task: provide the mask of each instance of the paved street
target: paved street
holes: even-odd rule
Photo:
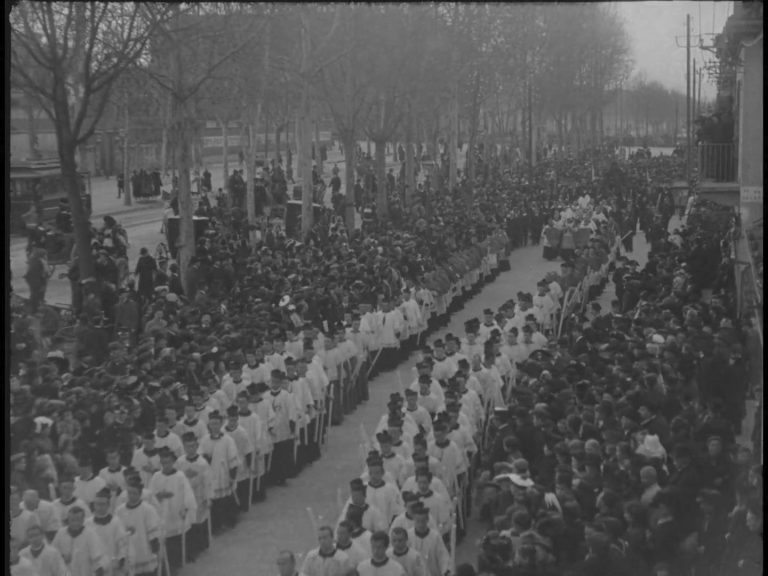
[[[158,243],[166,241],[160,232],[165,203],[161,201],[138,201],[134,198],[131,206],[125,206],[123,198],[117,199],[117,184],[115,178],[93,177],[91,182],[92,204],[92,222],[99,224],[103,215],[113,215],[127,231],[130,245],[128,255],[132,266],[137,261],[140,249],[145,246],[153,253]],[[13,289],[21,297],[27,297],[30,291],[23,277],[27,270],[26,239],[20,236],[12,236],[10,246],[10,258]],[[58,266],[49,282],[46,297],[47,303],[69,305],[71,301],[69,280],[57,278],[59,274],[66,271],[66,266]],[[329,181],[334,163],[339,165],[342,186],[345,186],[344,159],[337,150],[329,152],[328,159],[324,164],[324,177]],[[223,164],[209,164],[207,166],[212,176],[212,183],[214,190],[224,186]],[[237,162],[228,164],[230,172],[238,167]],[[326,204],[330,205],[330,190],[325,197]],[[387,167],[392,166],[391,157],[387,156]],[[360,142],[361,146],[365,149],[365,142]]]
[[[182,576],[208,576],[221,571],[234,576],[266,576],[275,573],[276,552],[284,548],[304,553],[316,544],[306,509],[310,507],[327,522],[335,522],[337,518],[336,495],[339,488],[346,498],[348,482],[362,471],[359,448],[360,438],[359,429],[361,422],[370,434],[383,413],[390,394],[400,389],[397,372],[389,372],[370,382],[370,400],[345,419],[342,425],[331,429],[326,450],[321,460],[307,468],[284,488],[270,488],[266,501],[255,506],[242,519],[236,529],[215,539],[213,547],[194,564],[188,565],[182,572]],[[501,275],[453,317],[448,327],[433,335],[431,339],[442,337],[447,333],[463,334],[463,324],[469,318],[482,316],[482,310],[487,307],[497,307],[520,291],[531,291],[547,271],[559,270],[559,262],[547,262],[542,259],[540,247],[529,247],[512,252],[510,259],[512,270]],[[457,562],[476,561],[475,541],[480,535],[476,526],[470,525],[469,533],[457,551]],[[415,356],[399,367],[402,382],[406,386],[413,380]]]

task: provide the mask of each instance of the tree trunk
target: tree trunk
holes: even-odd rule
[[[176,163],[179,169],[178,188],[179,217],[180,223],[177,245],[178,250],[177,259],[185,295],[191,300],[196,296],[188,291],[191,287],[189,273],[190,262],[195,255],[196,248],[195,243],[193,213],[190,176],[192,158],[191,143],[192,135],[187,117],[184,111],[180,110],[177,128],[176,147]]]
[[[355,173],[355,165],[348,153],[344,163],[345,167],[345,223],[348,233],[352,233],[355,228],[355,200],[354,195]],[[340,135],[342,139],[342,144],[345,151],[354,151],[356,142],[354,132],[350,131],[344,132]]]
[[[229,164],[228,160],[229,156],[228,139],[228,129],[227,122],[219,118],[217,118],[221,128],[222,140],[223,177],[225,185],[225,190],[228,190],[229,182]]]
[[[449,192],[451,193],[456,189],[457,183],[458,138],[459,124],[458,85],[458,77],[454,82],[452,90],[452,96],[450,120],[449,156]]]
[[[386,186],[386,140],[380,139],[374,140],[375,152],[375,160],[376,178],[377,192],[376,197],[377,217],[381,221],[388,219],[388,202]]]
[[[310,87],[308,79],[304,81],[302,104],[300,109],[298,137],[299,167],[302,180],[302,215],[301,230],[302,238],[306,239],[313,226],[313,197],[312,174],[311,146],[312,140],[310,100]]]
[[[163,126],[161,134],[161,174],[166,175],[168,167],[167,161],[168,143],[168,131],[166,126]],[[125,176],[127,179],[127,174]]]
[[[268,117],[265,121],[265,130],[264,153],[264,161],[266,166],[269,166],[269,135],[270,123]]]
[[[323,172],[323,164],[320,152],[320,139],[319,120],[315,118],[314,125],[315,154],[315,163],[317,167],[318,174],[322,176]]]
[[[169,149],[170,144],[168,136],[171,111],[171,100],[170,96],[163,102],[163,122],[161,140],[161,171],[162,175],[166,175],[169,167],[168,165]],[[127,173],[125,176],[127,183]]]
[[[255,198],[254,189],[255,167],[257,151],[257,141],[256,136],[259,123],[261,108],[261,101],[257,105],[257,109],[249,124],[249,129],[250,139],[247,157],[246,178],[246,197],[247,219],[249,225],[255,225],[256,221]],[[251,246],[254,246],[256,241],[256,230],[250,230],[249,235]]]
[[[27,98],[25,101],[26,105],[25,107],[28,123],[28,136],[29,158],[36,159],[40,156],[38,149],[38,140],[36,126],[35,116],[33,108],[31,104],[31,100]]]
[[[405,132],[405,177],[404,181],[405,189],[405,209],[407,210],[411,208],[415,191],[414,157],[413,134],[413,124],[412,111],[409,105],[407,125]]]
[[[90,221],[81,202],[80,183],[75,156],[75,146],[71,141],[70,128],[67,126],[57,130],[58,149],[62,172],[66,183],[68,199],[70,206],[78,258],[78,267],[81,280],[95,276],[90,239]]]
[[[131,206],[132,202],[132,195],[131,182],[128,169],[129,157],[129,150],[130,128],[128,109],[126,105],[124,109],[124,130],[125,134],[124,139],[124,148],[125,152],[124,157],[124,206]]]
[[[281,143],[280,139],[283,134],[283,124],[279,124],[279,125],[275,127],[275,157],[280,156],[280,145]]]
[[[470,182],[473,183],[475,179],[475,160],[473,151],[476,143],[480,113],[479,106],[480,77],[479,73],[476,73],[473,93],[473,97],[469,129],[469,138],[465,170]]]

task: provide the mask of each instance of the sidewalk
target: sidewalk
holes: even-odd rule
[[[163,202],[159,200],[139,200],[132,198],[132,202],[130,206],[126,206],[124,202],[124,197],[117,198],[117,182],[116,178],[97,177],[91,177],[91,194],[92,210],[91,219],[96,219],[108,215],[115,215],[151,209],[156,209],[163,206]]]

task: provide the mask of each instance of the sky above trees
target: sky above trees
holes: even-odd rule
[[[676,1],[616,2],[617,9],[624,21],[626,29],[631,38],[633,59],[635,64],[635,73],[644,72],[648,80],[655,80],[667,87],[685,92],[685,49],[676,47],[675,36],[679,36],[680,44],[684,46],[686,29],[686,14],[690,14],[692,19],[692,41],[697,44],[698,38],[697,34],[703,34],[704,44],[711,44],[713,30],[715,34],[721,32],[727,18],[733,11],[733,2],[729,1]],[[717,91],[713,83],[705,81],[702,90],[703,99],[713,99]],[[713,57],[695,47],[691,52],[691,56],[696,59],[698,65],[703,59]]]

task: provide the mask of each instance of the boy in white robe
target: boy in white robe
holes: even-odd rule
[[[361,303],[360,308],[361,315],[360,320],[360,330],[363,334],[367,349],[371,352],[373,357],[381,347],[378,337],[375,314],[368,303]]]
[[[358,576],[407,576],[403,566],[389,557],[387,553],[390,543],[390,538],[386,532],[379,532],[371,536],[371,558],[366,560],[357,567]]]
[[[222,381],[221,390],[226,396],[226,405],[221,405],[220,410],[225,411],[231,405],[235,403],[237,395],[246,390],[247,385],[251,383],[250,376],[243,372],[242,365],[234,360],[230,363],[228,373],[223,376]]]
[[[425,409],[432,418],[444,409],[444,402],[430,390],[432,379],[426,375],[419,375],[419,388],[417,400],[418,405]]]
[[[206,459],[198,454],[199,442],[193,433],[186,433],[182,439],[184,445],[185,455],[180,459],[176,461],[176,468],[185,475],[189,482],[196,502],[196,512],[190,528],[187,534],[187,550],[188,560],[192,561],[201,552],[209,547],[207,524],[209,520],[210,510],[213,494],[211,469]]]
[[[60,497],[53,502],[60,524],[65,527],[68,517],[69,509],[75,505],[85,510],[86,517],[90,516],[91,512],[87,504],[81,499],[77,498],[74,494],[75,488],[74,479],[70,477],[62,477],[59,482],[58,486]]]
[[[418,403],[418,392],[409,388],[405,392],[406,407],[405,409],[406,413],[425,434],[430,434],[432,430],[432,420],[428,411]]]
[[[191,393],[192,399],[185,404],[185,412],[184,417],[180,424],[182,432],[182,436],[187,433],[191,433],[195,434],[196,438],[201,439],[207,432],[207,411],[205,414],[205,419],[199,417],[197,409],[199,399],[201,399],[200,392],[196,391]]]
[[[182,541],[195,519],[197,504],[190,484],[185,474],[175,468],[176,456],[172,450],[167,447],[160,451],[161,465],[162,469],[154,474],[148,487],[159,504],[158,512],[161,520],[162,536],[165,542],[167,555],[171,569],[182,565]]]
[[[154,574],[157,569],[161,532],[160,518],[156,509],[142,499],[143,486],[139,478],[134,477],[128,483],[126,491],[126,502],[118,506],[114,514],[121,521],[128,535],[128,571],[134,576],[149,575]]]
[[[434,441],[428,446],[428,454],[434,457],[441,463],[444,472],[441,478],[447,486],[449,493],[452,497],[456,495],[458,477],[467,470],[464,457],[456,444],[448,438],[448,426],[444,420],[440,419],[434,424]]]
[[[388,431],[383,431],[376,435],[385,472],[384,480],[400,487],[406,479],[405,474],[407,470],[406,461],[401,455],[394,452],[392,444],[392,438]],[[366,473],[361,479],[368,480]]]
[[[430,383],[429,391],[436,396],[440,402],[444,402],[444,392],[438,380],[432,376],[432,369],[433,361],[429,358],[417,363],[416,367],[418,375],[415,380],[413,380],[409,387],[411,389],[418,392],[420,391],[420,382],[421,376],[428,376]]]
[[[108,565],[105,571],[105,576],[116,576],[121,574],[127,561],[128,543],[128,536],[122,523],[118,518],[110,514],[110,509],[112,502],[112,494],[109,489],[105,488],[97,494],[94,504],[94,512],[93,516],[85,520],[85,525],[96,533],[102,545]]]
[[[401,311],[397,308],[393,308],[393,302],[386,300],[382,302],[382,308],[380,329],[382,347],[384,348],[381,359],[383,369],[389,369],[395,367],[400,358],[400,344],[401,336],[406,327],[405,320]]]
[[[297,386],[301,389],[305,390],[304,394],[309,391],[309,397],[304,400],[311,402],[311,406],[308,406],[308,419],[306,431],[306,439],[307,443],[305,448],[303,457],[304,461],[315,462],[321,455],[318,434],[323,415],[322,410],[324,404],[324,400],[319,382],[309,371],[306,359],[300,356],[295,362],[297,378]]]
[[[557,310],[557,305],[549,293],[549,287],[546,279],[537,283],[537,294],[533,296],[532,302],[534,307],[541,310],[542,320],[542,325],[545,331],[553,329],[555,314]]]
[[[383,514],[377,507],[366,502],[366,486],[362,479],[356,478],[350,482],[350,497],[342,508],[339,518],[337,522],[337,527],[342,521],[346,519],[347,513],[350,507],[358,507],[363,511],[362,522],[363,527],[372,532],[387,529],[388,523]]]
[[[211,467],[213,494],[211,513],[212,528],[214,532],[220,531],[224,524],[236,525],[237,508],[233,498],[233,491],[240,461],[236,444],[232,437],[222,432],[223,418],[218,412],[214,412],[209,415],[209,432],[202,440],[200,444],[200,453],[208,462]]]
[[[253,482],[257,478],[263,476],[264,470],[264,465],[262,456],[264,427],[258,414],[250,410],[248,404],[248,392],[243,392],[238,395],[237,400],[238,416],[240,425],[246,432],[253,448],[250,461],[247,467],[249,482]],[[258,499],[258,495],[254,489],[253,498],[254,503]]]
[[[341,550],[337,549],[334,543],[334,537],[333,530],[328,526],[321,526],[318,530],[318,537],[319,547],[309,551],[306,555],[300,573],[304,576],[340,576],[348,574],[355,568],[352,564],[347,554]]]
[[[361,548],[369,558],[371,554],[371,549],[370,538],[372,533],[365,528],[362,524],[363,510],[357,507],[351,507],[347,510],[346,521],[351,528],[349,535],[352,542]]]
[[[159,450],[165,447],[169,448],[173,451],[177,458],[183,454],[183,446],[180,437],[170,430],[169,423],[165,415],[159,415],[156,420],[155,440],[154,447]]]
[[[400,309],[405,319],[407,325],[409,336],[412,339],[421,332],[424,321],[423,320],[421,309],[417,301],[414,299],[410,290],[403,291],[403,301],[400,305]]]
[[[102,478],[94,475],[92,463],[89,457],[80,458],[79,464],[80,468],[80,474],[75,479],[75,486],[74,495],[85,502],[89,509],[97,493],[107,485]]]
[[[412,461],[412,465],[408,465],[410,474],[404,483],[402,489],[403,492],[409,491],[415,493],[418,488],[416,480],[416,474],[420,471],[428,471],[432,473],[432,479],[430,485],[430,489],[434,492],[441,494],[450,500],[450,495],[445,484],[438,475],[442,470],[441,464],[434,458],[424,453],[414,454]]]
[[[421,554],[425,561],[427,571],[425,576],[444,576],[452,570],[451,557],[439,532],[430,529],[428,524],[429,520],[429,510],[421,504],[414,509],[414,516],[415,520],[414,527],[408,530],[408,539],[413,549]]]
[[[479,321],[475,319],[474,321],[471,320],[465,323],[466,338],[461,341],[460,352],[466,356],[469,359],[476,355],[482,355],[483,351],[483,342],[478,338],[479,325]]]
[[[245,351],[245,357],[246,363],[242,365],[241,369],[243,374],[243,379],[248,379],[251,384],[268,383],[270,378],[271,365],[263,359],[263,355],[260,349],[249,349]]]
[[[10,576],[40,576],[31,562],[27,557],[20,555],[20,547],[23,545],[11,534],[10,541],[10,549],[9,560]]]
[[[291,357],[295,360],[303,356],[303,336],[301,332],[298,328],[290,326],[286,328],[286,334],[285,351],[287,356]]]
[[[160,468],[160,462],[158,452],[154,445],[155,439],[154,431],[146,431],[142,437],[142,447],[135,449],[131,463],[131,465],[139,474],[143,485],[147,486],[152,477]]]
[[[484,319],[483,323],[478,326],[478,340],[484,344],[490,337],[492,331],[497,330],[501,333],[501,329],[496,322],[494,318],[494,312],[490,309],[486,309],[483,311]]]
[[[334,338],[327,338],[324,350],[318,352],[318,355],[322,358],[323,366],[329,380],[333,397],[333,401],[332,424],[339,424],[343,416],[341,376],[342,370],[342,356]]]
[[[58,549],[47,543],[45,536],[40,526],[34,525],[27,530],[27,539],[30,545],[20,551],[19,555],[29,561],[34,570],[35,576],[67,576],[67,567]]]
[[[99,475],[105,482],[107,487],[110,491],[113,499],[112,503],[114,504],[114,499],[125,490],[126,484],[124,475],[125,467],[121,465],[119,448],[109,448],[106,452],[106,456],[107,466],[100,470]]]
[[[451,501],[441,494],[431,490],[432,474],[426,470],[421,470],[416,473],[416,480],[417,488],[416,495],[424,506],[428,508],[430,512],[430,516],[436,526],[439,533],[444,537],[450,533],[452,525],[451,512]]]
[[[482,429],[485,417],[483,404],[476,392],[468,389],[467,383],[466,373],[463,368],[456,374],[455,379],[459,400],[462,406],[462,410],[465,411],[472,425],[473,433],[478,434]]]
[[[403,506],[401,497],[399,491],[395,485],[386,483],[383,478],[384,474],[384,469],[383,462],[378,452],[371,452],[366,461],[368,467],[369,479],[366,492],[366,502],[378,508],[383,513],[388,527],[392,519],[403,511]]]
[[[516,363],[522,363],[526,358],[526,350],[518,344],[519,335],[519,331],[517,327],[513,327],[510,331],[506,332],[506,343],[500,347],[500,352],[508,357],[512,365],[516,367]]]
[[[69,509],[67,526],[59,529],[51,545],[59,551],[69,572],[69,576],[104,576],[109,563],[99,538],[93,530],[85,526],[85,510],[75,506]]]
[[[336,530],[336,547],[347,554],[352,565],[356,567],[370,556],[369,552],[364,549],[360,544],[352,539],[351,534],[354,530],[354,525],[349,521],[345,519],[340,522]]]
[[[495,365],[495,356],[491,353],[487,353],[484,358],[481,370],[475,374],[483,391],[482,396],[483,400],[491,402],[491,407],[501,406],[505,405],[503,394],[503,382],[498,370]]]
[[[23,500],[21,504],[22,509],[26,510],[36,515],[41,527],[49,540],[52,540],[61,525],[55,506],[49,501],[40,499],[38,492],[35,490],[26,490],[22,496]]]
[[[279,370],[283,372],[286,372],[285,360],[287,356],[284,347],[284,342],[279,338],[275,338],[272,342],[266,341],[264,343],[264,350],[265,360],[271,365],[273,370]]]
[[[164,414],[168,422],[168,426],[170,430],[176,434],[180,439],[184,431],[181,421],[179,419],[180,412],[177,410],[177,406],[175,405],[173,406],[169,406],[165,408]]]
[[[421,554],[409,546],[408,534],[407,529],[401,528],[394,528],[390,534],[391,546],[387,552],[390,558],[402,566],[406,576],[427,576],[427,570],[425,560]]]
[[[402,496],[405,507],[404,512],[397,516],[393,521],[389,529],[391,537],[398,528],[406,531],[414,526],[415,520],[413,513],[414,508],[421,502],[415,492],[403,490]],[[433,515],[429,516],[429,527],[437,531],[437,526],[435,525]]]
[[[235,481],[236,485],[235,488],[238,502],[241,511],[247,511],[249,504],[248,500],[249,494],[250,471],[252,467],[252,462],[254,447],[248,432],[239,424],[239,408],[235,405],[231,405],[227,411],[227,422],[224,428],[225,433],[233,438],[237,447],[239,462]]]
[[[272,380],[270,393],[266,400],[271,403],[275,415],[274,424],[271,433],[274,446],[270,475],[273,482],[279,485],[284,485],[287,478],[293,475],[295,466],[293,461],[294,439],[296,431],[296,422],[297,418],[294,399],[284,388],[286,378],[283,372],[274,370],[271,375]]]
[[[125,469],[124,476],[127,490],[127,485],[133,481],[141,483],[141,476],[138,471],[131,467]],[[147,487],[142,487],[141,499],[151,505],[157,510],[159,509],[159,504]],[[126,491],[125,490],[121,492],[113,499],[112,508],[116,511],[119,506],[125,504],[128,500]]]
[[[436,340],[433,345],[434,351],[434,364],[432,368],[432,377],[438,380],[438,382],[447,382],[455,373],[458,369],[458,365],[454,360],[447,357],[444,344],[442,340]]]
[[[262,476],[262,480],[258,491],[254,489],[254,498],[260,500],[264,498],[266,488],[264,480],[265,476],[269,469],[270,462],[273,452],[273,442],[270,430],[274,428],[275,416],[272,404],[264,399],[264,395],[270,390],[266,383],[259,384],[251,384],[248,388],[248,409],[260,419],[261,425],[261,442],[256,448],[261,455],[259,472]]]
[[[27,531],[30,526],[35,525],[40,525],[40,520],[37,515],[23,507],[21,494],[17,486],[11,486],[9,503],[10,507],[10,535],[18,542],[19,546],[25,546],[27,543]]]
[[[310,422],[314,415],[314,401],[308,381],[304,378],[298,375],[297,363],[291,358],[286,358],[285,362],[287,373],[286,390],[290,393],[294,400],[297,417],[297,433],[301,442],[297,452],[297,467],[301,468],[305,463],[309,461],[308,452],[309,443],[308,428]]]

